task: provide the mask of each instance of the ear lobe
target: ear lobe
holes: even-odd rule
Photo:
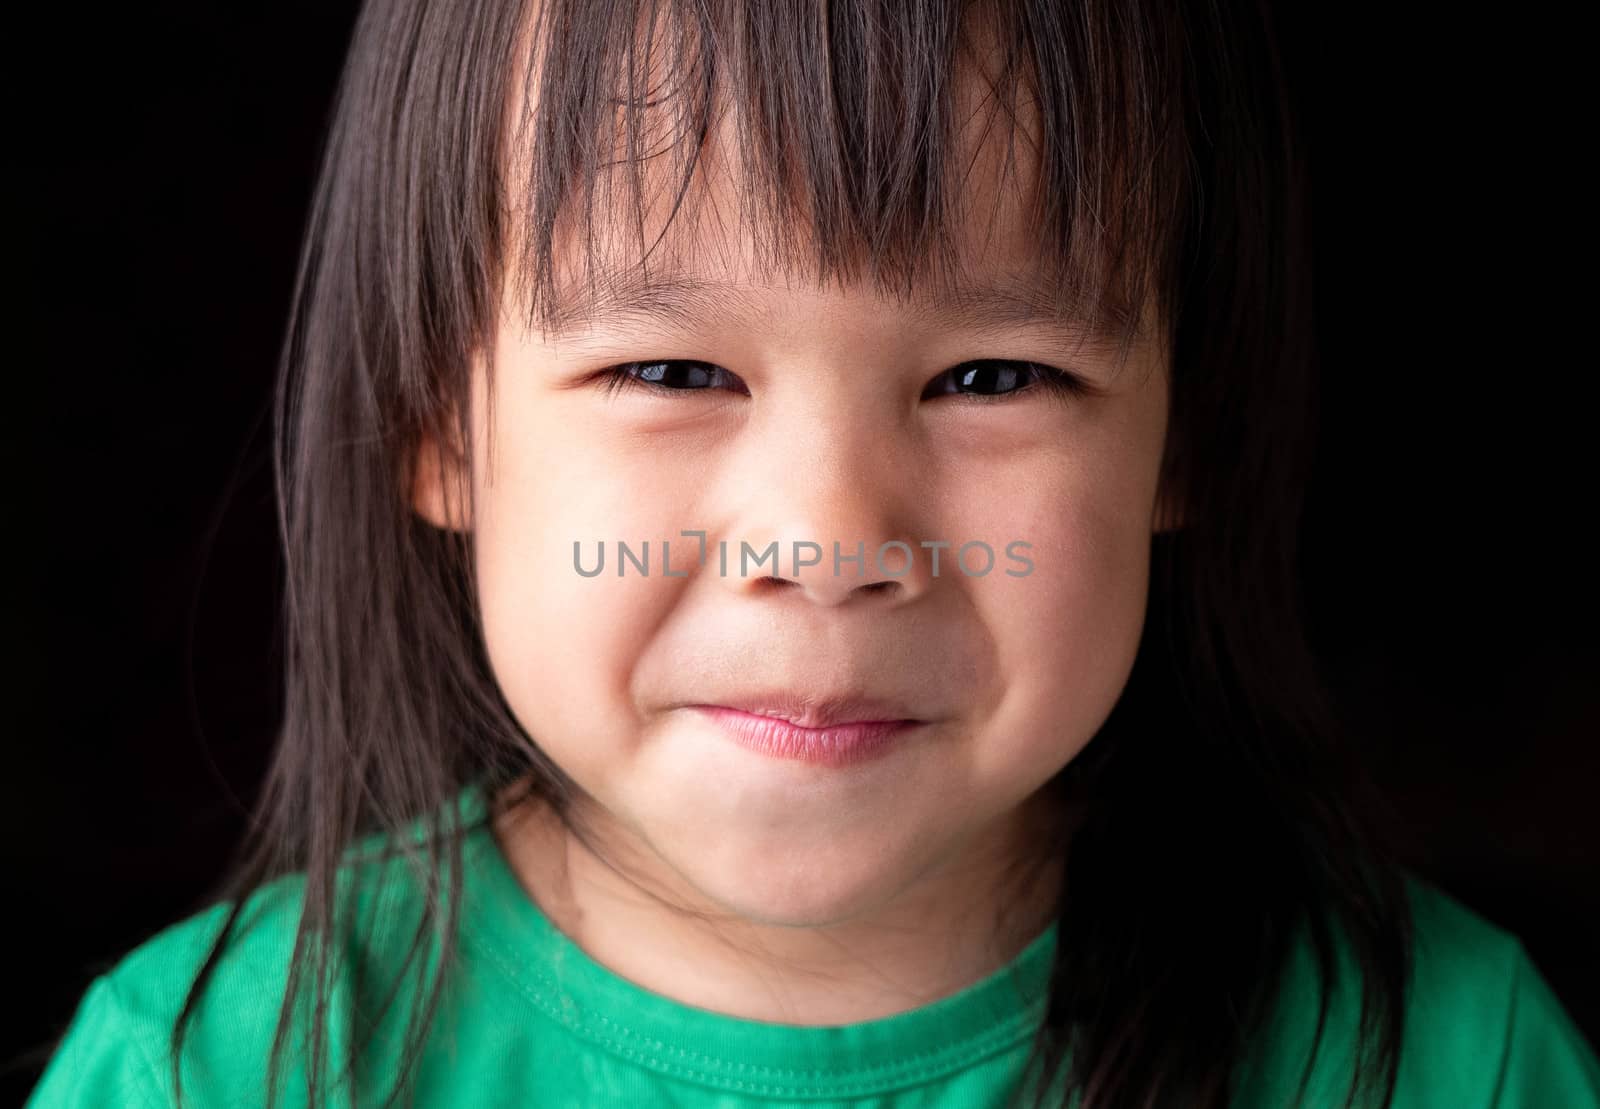
[[[471,526],[466,470],[458,454],[445,449],[438,439],[430,434],[425,434],[417,449],[412,492],[412,507],[421,517],[434,526],[443,530],[468,531]]]

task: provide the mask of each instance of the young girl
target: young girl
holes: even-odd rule
[[[290,647],[287,716],[248,851],[210,907],[156,935],[93,981],[33,1097],[35,1106],[117,1105],[1500,1106],[1600,1106],[1600,1067],[1518,942],[1405,870],[1308,660],[1294,588],[1296,506],[1308,459],[1313,373],[1300,171],[1268,23],[1253,4],[905,2],[517,3],[369,2],[354,34],[306,241],[276,414]]]

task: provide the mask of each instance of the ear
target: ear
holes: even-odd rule
[[[468,531],[471,527],[469,473],[461,452],[452,445],[446,445],[434,435],[425,433],[418,447],[415,459],[412,498],[413,509],[430,524],[443,530]]]

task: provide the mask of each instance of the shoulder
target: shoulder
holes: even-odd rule
[[[1548,1105],[1600,1109],[1600,1082],[1594,1055],[1532,963],[1520,939],[1426,880],[1408,872],[1405,881],[1413,927],[1412,966],[1407,988],[1393,1109],[1446,1105],[1468,1109],[1527,1109]],[[1349,948],[1340,934],[1333,976],[1326,991],[1327,1015],[1318,1028],[1323,995],[1310,941],[1303,934],[1291,949],[1274,1012],[1243,1072],[1239,1106],[1293,1105],[1301,1073],[1310,1065],[1304,1105],[1341,1104],[1354,1071],[1359,1044],[1363,981]]]
[[[1433,1091],[1451,1083],[1460,1090],[1457,1104],[1490,1106],[1505,1109],[1550,1105],[1600,1109],[1600,1061],[1516,935],[1490,922],[1438,888],[1415,877],[1410,881],[1416,929],[1415,962],[1403,1060],[1414,1083],[1426,1083]]]
[[[1454,1013],[1457,1019],[1470,1015],[1495,1021],[1503,1015],[1519,965],[1527,959],[1522,943],[1513,933],[1493,923],[1435,885],[1415,875],[1408,875],[1406,880],[1413,917],[1413,973],[1409,1009],[1420,1026],[1432,1028],[1439,1022],[1429,1019],[1437,1014]],[[1464,1034],[1471,1035],[1473,1030],[1462,1028]]]
[[[30,1107],[109,1105],[173,1105],[172,1049],[177,1020],[202,969],[226,926],[234,901],[221,901],[166,927],[130,951],[88,985],[31,1098]],[[184,1102],[198,1106],[258,1103],[264,1096],[267,1062],[278,1028],[305,902],[306,874],[301,870],[266,883],[247,897],[184,1027],[180,1053]],[[348,850],[334,885],[341,904],[355,907],[351,945],[338,952],[323,1042],[336,1056],[344,1049],[351,1002],[348,973],[353,954],[363,976],[391,971],[409,947],[425,901],[399,853],[387,852],[384,837],[370,836]],[[303,1064],[294,1062],[310,1018],[295,1006],[280,1084],[284,1105],[303,1095]],[[306,965],[296,991],[311,990],[314,964]]]
[[[112,1104],[169,1105],[173,1098],[170,1057],[173,1027],[191,987],[226,922],[231,903],[221,902],[168,926],[126,953],[113,967],[90,982],[29,1101],[29,1107]],[[201,1057],[227,1073],[262,1041],[271,1043],[302,898],[303,876],[295,873],[260,888],[247,900],[186,1032],[185,1056]],[[193,1074],[186,1064],[184,1077],[187,1101]]]
[[[1461,1105],[1491,1105],[1503,1065],[1504,1044],[1518,980],[1528,963],[1524,947],[1512,933],[1491,922],[1438,887],[1418,877],[1407,876],[1413,919],[1413,961],[1402,1055],[1402,1083],[1418,1087],[1450,1083]]]
[[[1600,1109],[1600,1085],[1593,1054],[1536,969],[1519,938],[1421,877],[1406,873],[1405,882],[1413,927],[1412,966],[1407,984],[1394,1109],[1447,1105],[1464,1109],[1524,1109],[1557,1104],[1581,1109]],[[1364,981],[1343,934],[1336,931],[1335,966],[1324,993],[1310,939],[1302,932],[1290,950],[1273,1013],[1242,1070],[1237,1106],[1340,1105],[1356,1070]],[[1300,1077],[1309,1069],[1304,1101],[1296,1100]]]

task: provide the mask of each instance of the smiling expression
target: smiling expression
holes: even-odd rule
[[[738,175],[725,134],[710,144],[695,195],[669,221],[670,191],[652,208],[646,243],[664,231],[665,259],[640,283],[636,256],[617,246],[599,260],[615,273],[588,313],[572,313],[559,331],[523,327],[521,305],[506,303],[490,366],[474,361],[471,476],[471,520],[450,517],[439,472],[422,468],[416,507],[434,522],[473,531],[485,641],[496,680],[522,727],[584,790],[583,815],[610,843],[693,899],[748,920],[794,925],[843,921],[878,909],[920,882],[1017,844],[1031,798],[1091,740],[1118,700],[1136,655],[1146,604],[1151,532],[1162,525],[1156,486],[1168,419],[1167,331],[1149,317],[1127,350],[1038,307],[1050,294],[1026,291],[1039,265],[1023,192],[1002,182],[997,146],[973,135],[972,213],[961,235],[961,290],[929,284],[908,300],[871,285],[772,270],[738,221]],[[737,742],[703,706],[775,689],[807,700],[846,694],[892,701],[918,722],[878,757],[839,764],[774,757]],[[865,574],[834,574],[831,557],[797,571],[719,574],[714,557],[696,565],[685,529],[705,531],[708,544],[866,546]],[[576,574],[573,548],[672,541],[673,574]],[[1028,543],[1028,575],[954,573],[948,558],[966,541]],[[869,553],[896,539],[917,550],[904,573],[880,573]],[[919,542],[950,541],[937,576]]]

